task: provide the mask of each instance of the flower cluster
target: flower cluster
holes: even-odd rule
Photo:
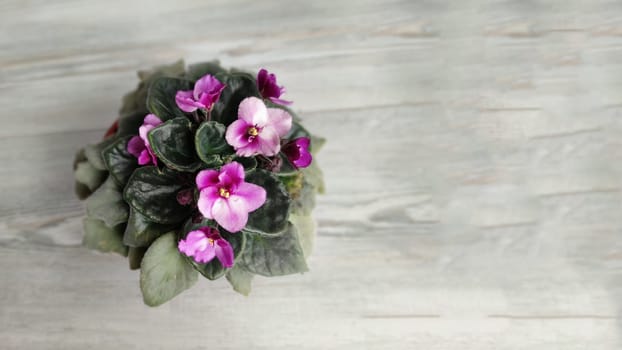
[[[141,288],[145,303],[152,306],[162,304],[193,284],[199,273],[210,280],[226,276],[236,291],[248,295],[251,277],[256,274],[270,276],[304,272],[314,231],[310,212],[315,203],[314,196],[323,189],[321,172],[313,161],[312,150],[316,152],[324,140],[310,134],[288,107],[292,102],[281,99],[286,90],[277,84],[276,76],[264,69],[253,75],[235,70],[229,71],[212,61],[185,67],[182,62],[139,73],[141,82],[136,90],[125,96],[120,117],[99,144],[89,145],[79,152],[74,165],[78,197],[87,199],[87,217],[84,222],[84,244],[91,249],[116,252],[129,257],[131,269],[141,268]]]

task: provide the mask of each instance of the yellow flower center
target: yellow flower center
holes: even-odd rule
[[[248,135],[253,136],[257,136],[259,132],[257,128],[253,126],[254,127],[250,127],[247,132],[248,132]]]
[[[213,246],[215,241],[213,240],[215,239],[209,238],[208,237],[208,241],[209,245]]]
[[[230,192],[226,189],[224,188],[220,188],[219,191],[219,195],[224,198],[229,198],[230,194]]]

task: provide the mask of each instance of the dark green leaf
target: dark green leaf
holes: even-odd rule
[[[227,126],[237,119],[238,106],[243,99],[251,96],[260,97],[259,92],[257,88],[255,79],[251,75],[243,73],[234,73],[229,75],[219,74],[216,77],[226,85],[218,101],[213,107],[212,114],[214,120],[218,121]]]
[[[201,124],[196,133],[194,143],[195,143],[196,151],[200,159],[209,164],[214,161],[213,155],[229,154],[234,152],[232,148],[227,143],[225,139],[225,134],[226,128],[223,124],[213,121],[208,121]]]
[[[91,192],[96,190],[103,182],[106,178],[107,174],[106,171],[102,171],[97,169],[90,164],[87,160],[82,162],[78,163],[74,173],[76,179],[79,183],[83,184],[88,187]]]
[[[142,259],[140,277],[140,285],[145,304],[149,306],[158,306],[169,300],[190,287],[197,281],[198,273],[179,251],[177,247],[177,241],[175,233],[171,232],[158,238],[149,248]]]
[[[137,135],[139,128],[143,123],[144,119],[147,114],[146,108],[139,111],[126,114],[121,116],[118,121],[118,126],[117,135],[120,136],[133,135]]]
[[[139,269],[143,258],[148,248],[149,247],[129,247],[128,254],[129,266],[131,270],[134,270]]]
[[[236,157],[232,160],[241,164],[246,172],[250,172],[256,168],[258,164],[256,159],[253,157]]]
[[[246,270],[241,264],[237,264],[232,268],[226,272],[226,278],[231,285],[234,290],[239,293],[246,296],[250,295],[251,289],[251,283],[254,275]]]
[[[156,239],[163,234],[172,230],[174,226],[170,225],[165,225],[152,222],[133,208],[130,208],[130,214],[123,238],[123,243],[131,247],[142,247],[149,246]]]
[[[206,62],[189,65],[188,70],[185,76],[188,80],[195,81],[207,74],[215,75],[219,73],[226,73],[226,70],[220,66],[220,63],[217,59],[212,61]]]
[[[198,169],[200,165],[199,161],[196,157],[192,124],[186,117],[179,117],[168,121],[151,130],[148,134],[149,142],[157,158],[170,168],[181,171],[187,171],[192,172]]]
[[[242,262],[248,271],[257,274],[265,276],[278,276],[304,272],[308,271],[302,248],[299,241],[295,226],[288,224],[287,228],[281,235],[275,236],[266,236],[254,234],[247,234],[247,239],[245,249],[242,255]]]
[[[117,138],[114,136],[106,139],[99,143],[95,144],[87,145],[85,148],[85,155],[88,160],[96,169],[101,170],[106,170],[106,166],[102,155],[102,151],[107,147],[116,141]]]
[[[127,257],[128,248],[122,243],[122,225],[119,225],[113,228],[108,227],[103,221],[91,218],[85,218],[83,221],[84,232],[83,243],[87,248],[104,252],[114,252]]]
[[[103,152],[103,155],[106,166],[112,177],[116,180],[119,185],[124,186],[127,182],[134,170],[138,167],[138,163],[136,157],[131,154],[127,151],[127,144],[132,136],[126,136],[120,138],[115,142],[107,147]]]
[[[167,121],[179,117],[185,117],[185,113],[180,109],[178,107],[175,101],[175,96],[178,90],[191,90],[193,87],[193,83],[187,80],[165,77],[160,77],[153,82],[149,88],[147,99],[147,107],[149,111],[157,116],[163,121]]]
[[[129,209],[126,203],[124,202],[120,187],[110,175],[107,180],[90,196],[86,202],[87,213],[90,217],[104,221],[105,224],[110,227],[114,227],[127,221],[129,214]]]
[[[159,171],[157,167],[151,166],[137,168],[130,178],[124,192],[124,197],[128,204],[152,222],[164,224],[172,224],[179,223],[185,220],[191,213],[187,207],[182,205],[177,202],[177,193],[183,189],[181,174],[166,169]]]
[[[77,181],[75,181],[74,188],[75,193],[77,197],[81,200],[83,200],[89,197],[92,193],[89,188],[85,185]]]
[[[267,198],[265,203],[258,209],[250,213],[248,223],[245,230],[265,234],[276,234],[282,231],[286,228],[290,204],[290,197],[282,182],[273,174],[267,171],[261,169],[257,169],[246,176],[246,181],[263,187],[267,193]]]

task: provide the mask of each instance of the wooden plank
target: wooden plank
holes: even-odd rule
[[[126,1],[4,1],[0,3],[0,167],[0,339],[1,349],[217,348],[228,349],[621,349],[622,251],[622,170],[621,67],[622,4],[611,1],[377,1],[251,2],[244,0],[202,2]],[[121,257],[88,251],[80,246],[83,204],[73,197],[71,162],[76,149],[99,139],[116,114],[121,95],[136,85],[135,70],[181,58],[194,62],[218,57],[225,65],[255,70],[262,66],[276,71],[308,128],[329,140],[317,159],[326,174],[327,194],[320,198],[315,214],[320,227],[308,274],[278,278],[257,278],[250,297],[235,295],[225,281],[203,281],[166,305],[153,310],[142,305],[136,272],[129,271]]]

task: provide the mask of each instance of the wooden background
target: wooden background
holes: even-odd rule
[[[621,349],[622,343],[622,2],[597,0],[509,1],[328,0],[324,1],[47,1],[1,0],[0,15],[0,349],[510,349]],[[257,278],[250,298],[235,294],[224,279],[213,283],[205,280],[164,306],[154,309],[143,306],[136,273],[120,257],[88,251],[80,246],[83,204],[74,198],[71,162],[76,149],[99,138],[115,116],[122,94],[136,86],[135,70],[182,58],[191,63],[218,57],[224,65],[256,70],[262,66],[276,72],[309,129],[330,140],[317,159],[325,171],[328,193],[318,201],[319,234],[308,274],[269,279]]]

